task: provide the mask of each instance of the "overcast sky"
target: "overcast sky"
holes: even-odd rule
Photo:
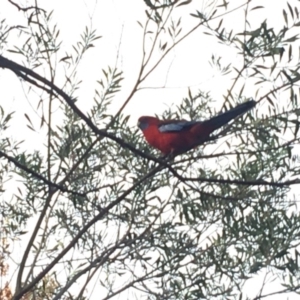
[[[57,56],[58,61],[65,55],[80,38],[85,26],[95,29],[102,38],[95,42],[95,47],[89,50],[78,69],[78,78],[83,81],[77,95],[79,107],[84,110],[91,105],[96,82],[102,75],[102,69],[116,65],[124,72],[124,78],[122,90],[117,96],[113,104],[113,109],[117,110],[122,104],[131,91],[137,77],[142,57],[142,45],[143,31],[137,22],[144,24],[146,19],[144,2],[140,0],[106,0],[98,1],[82,0],[66,1],[56,0],[48,1],[39,1],[40,6],[48,10],[54,10],[52,20],[59,27],[63,50]],[[213,53],[216,57],[221,55],[223,66],[233,62],[239,67],[243,61],[236,61],[236,50],[219,44],[215,38],[203,33],[207,31],[202,27],[194,32],[173,50],[168,55],[162,63],[142,85],[143,89],[136,93],[132,100],[125,110],[125,114],[130,114],[132,125],[136,124],[137,118],[142,115],[162,114],[165,108],[180,101],[186,95],[189,87],[195,92],[199,89],[210,92],[215,102],[216,108],[220,105],[227,90],[234,76],[223,76],[208,64]],[[36,149],[37,143],[43,143],[44,135],[39,132],[29,134],[24,113],[34,116],[32,100],[25,97],[28,88],[27,84],[22,85],[15,75],[8,71],[0,70],[1,103],[7,111],[16,111],[17,118],[12,124],[11,129],[16,139],[21,138],[26,138],[25,148]],[[254,30],[266,19],[276,28],[279,18],[282,19],[282,7],[286,1],[266,0],[262,1],[256,0],[256,5],[263,5],[268,8],[268,12],[259,10],[254,11],[251,20],[251,25]],[[197,19],[190,17],[189,13],[195,13],[196,9],[200,11],[211,1],[193,0],[190,4],[175,9],[174,20],[182,16],[183,32],[187,31],[197,24]],[[26,21],[22,17],[22,13],[5,0],[1,0],[0,18],[5,17],[10,24],[16,25],[16,19],[19,25]],[[244,8],[231,13],[224,22],[238,32],[243,32]],[[251,297],[256,296],[257,290],[252,288],[261,286],[263,276],[258,276],[248,282],[245,287]],[[270,282],[264,293],[281,289],[277,282]],[[3,55],[21,63],[21,56],[5,53]],[[236,7],[242,4],[243,0],[230,0],[230,8]],[[254,90],[245,88],[245,96],[254,97]],[[18,37],[12,35],[10,44],[19,43]],[[283,299],[282,294],[267,299]],[[34,121],[38,129],[39,121],[37,117]],[[289,299],[299,299],[294,295],[290,295]],[[62,83],[58,80],[56,83],[59,88]],[[98,299],[95,294],[92,299]],[[159,52],[153,56],[158,57]]]

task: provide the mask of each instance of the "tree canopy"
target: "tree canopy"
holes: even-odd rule
[[[62,13],[67,21],[73,12],[70,2],[67,11],[58,5],[51,10],[44,2],[7,0],[0,13],[0,86],[2,90],[0,104],[0,187],[1,242],[0,253],[1,287],[0,299],[177,299],[271,299],[293,297],[300,293],[299,250],[300,235],[299,192],[299,107],[300,53],[298,32],[300,24],[299,0],[281,1],[275,8],[274,1],[244,0],[228,1],[136,0],[126,5],[124,15],[136,10],[140,16],[128,25],[115,25],[120,32],[138,29],[131,42],[135,61],[128,66],[121,42],[113,47],[114,62],[103,56],[100,65],[96,57],[108,46],[109,28],[98,28],[92,14],[81,32],[73,32],[71,23],[68,31],[55,19]],[[135,123],[138,115],[158,102],[136,102],[142,93],[153,92],[164,93],[168,88],[167,80],[172,72],[171,64],[178,59],[188,62],[194,47],[198,48],[198,40],[202,42],[200,55],[209,63],[199,71],[211,74],[210,83],[198,86],[191,82],[181,89],[185,94],[181,99],[166,99],[164,109],[155,113],[164,119],[207,119],[251,99],[258,101],[254,109],[214,134],[200,147],[172,158],[163,156],[147,144]],[[105,11],[106,6],[97,2],[109,20],[118,17]],[[182,81],[189,76],[180,71],[173,76]],[[157,78],[158,85],[154,87],[149,84],[150,77]],[[124,0],[116,0],[113,4],[125,7]],[[16,106],[9,105],[12,93]],[[81,67],[92,58],[89,68]],[[71,34],[76,34],[76,42],[71,42]],[[163,65],[170,57],[169,66]],[[179,50],[191,42],[189,47]]]

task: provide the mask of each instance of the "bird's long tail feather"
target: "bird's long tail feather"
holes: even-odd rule
[[[246,102],[237,106],[236,107],[218,115],[214,117],[209,120],[203,122],[203,125],[207,126],[213,130],[215,130],[221,127],[237,117],[245,113],[256,105],[256,101],[252,100],[247,102]]]

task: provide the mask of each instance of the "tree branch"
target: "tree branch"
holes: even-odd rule
[[[47,179],[38,173],[34,171],[26,166],[20,163],[19,161],[3,152],[4,151],[0,151],[0,158],[3,157],[7,159],[8,161],[12,163],[18,168],[33,176],[35,178],[45,183],[50,187],[52,187],[56,189],[51,191],[54,193],[58,190],[62,191],[63,192],[67,192],[77,196],[86,197],[86,194],[73,191],[68,189],[64,186],[57,184]]]
[[[24,8],[20,6],[16,3],[11,0],[9,0],[7,1],[13,5],[13,6],[17,7],[19,11],[21,11],[26,12],[26,11],[31,9],[36,10],[40,10],[44,12],[46,12],[45,10],[40,8],[36,6],[31,6]]]
[[[68,252],[72,248],[76,245],[79,240],[84,233],[99,220],[105,216],[109,211],[112,208],[118,204],[137,187],[141,184],[147,179],[152,177],[161,170],[161,166],[157,166],[135,183],[114,201],[107,206],[103,209],[92,219],[82,228],[72,240],[67,247],[64,248],[64,249],[40,274],[33,279],[33,281],[26,286],[16,295],[11,300],[19,300],[37,284]]]

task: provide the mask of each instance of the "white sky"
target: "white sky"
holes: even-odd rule
[[[38,4],[48,10],[54,10],[53,17],[53,24],[57,23],[60,33],[60,38],[63,42],[62,49],[68,52],[77,41],[86,26],[92,26],[102,38],[95,42],[95,47],[89,50],[77,71],[78,77],[83,80],[78,96],[78,106],[83,110],[90,106],[97,80],[102,76],[102,69],[109,65],[114,66],[117,54],[119,52],[118,66],[123,70],[125,79],[122,84],[122,91],[113,102],[116,110],[121,106],[133,87],[141,61],[142,39],[143,31],[136,21],[145,22],[145,6],[142,0],[114,0],[86,1],[80,0],[68,1],[54,0],[50,1],[42,0]],[[148,115],[161,114],[167,106],[180,101],[187,93],[188,86],[195,92],[199,89],[211,91],[211,95],[216,101],[217,108],[232,81],[233,75],[223,77],[210,67],[209,62],[212,54],[222,55],[222,62],[224,66],[234,61],[238,67],[243,61],[236,62],[236,53],[234,49],[221,46],[216,42],[216,38],[203,34],[206,30],[202,27],[193,33],[169,54],[162,63],[141,86],[149,88],[140,91],[135,95],[124,112],[131,115],[132,125],[136,124],[137,118],[142,115]],[[25,111],[32,117],[32,109],[29,101],[25,99],[21,83],[11,72],[1,70],[0,75],[1,104],[9,111],[16,111],[17,117],[11,128],[16,139],[26,137],[25,148],[34,149],[44,141],[44,133],[32,133],[26,126],[27,122],[23,115]],[[259,10],[254,11],[251,21],[252,28],[257,28],[266,18],[277,27],[278,19],[282,20],[282,7],[286,1],[271,0],[257,1],[253,4],[269,7],[267,15]],[[195,13],[196,8],[201,11],[207,1],[193,0],[190,4],[176,9],[174,19],[182,15],[183,33],[195,26],[197,20],[190,17],[188,13]],[[22,24],[22,13],[5,0],[1,0],[0,18],[5,17],[10,24]],[[240,32],[244,30],[242,19],[245,10],[241,9],[231,13],[231,17],[226,19],[226,24]],[[262,275],[250,280],[245,287],[250,297],[255,297],[262,283]],[[265,293],[282,289],[275,280],[265,289]],[[243,0],[230,0],[231,8],[243,4]],[[246,89],[244,94],[248,97],[254,97],[255,90]],[[288,299],[282,295],[277,295],[265,299]],[[18,56],[11,54],[10,59],[18,61]],[[289,299],[299,299],[294,295],[289,295]],[[63,52],[59,52],[58,60],[63,57]],[[60,88],[60,81],[55,82]],[[18,43],[18,39],[10,41]],[[38,129],[39,121],[35,121]],[[96,295],[90,299],[98,299]],[[26,91],[28,85],[24,85]],[[39,69],[42,75],[43,70]]]

